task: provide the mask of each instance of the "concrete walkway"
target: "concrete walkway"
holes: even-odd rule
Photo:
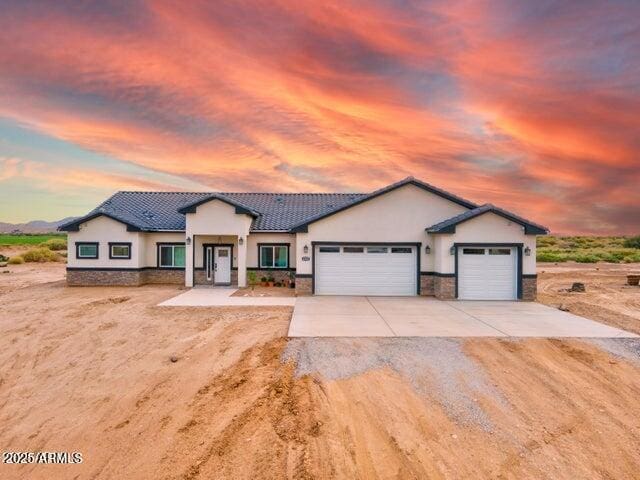
[[[604,338],[639,337],[634,334],[593,321],[534,302],[484,301],[440,301],[432,298],[418,297],[369,297],[317,296],[297,298],[289,330],[289,337],[523,337],[594,337]]]
[[[297,298],[291,297],[233,297],[232,294],[238,290],[234,288],[193,288],[157,305],[160,306],[216,307],[227,306],[293,306]]]

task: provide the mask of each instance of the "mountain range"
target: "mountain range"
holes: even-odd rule
[[[28,221],[30,222],[11,224],[13,223],[0,222],[0,233],[10,233],[17,230],[23,233],[49,233],[56,232],[58,226],[72,220],[78,217],[67,217],[60,220],[51,222],[40,220]]]

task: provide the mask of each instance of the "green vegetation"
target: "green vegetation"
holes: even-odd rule
[[[566,237],[544,236],[537,239],[537,262],[558,262],[575,261],[581,263],[595,263],[600,261],[614,263],[625,263],[640,262],[640,237],[604,237],[584,236]],[[634,247],[631,245],[639,245]]]
[[[67,250],[67,243],[66,238],[52,238],[42,243],[41,246],[48,248],[49,250],[56,251]]]
[[[38,248],[32,249],[20,255],[23,258],[25,262],[53,262],[58,261],[60,257],[56,253],[52,251],[47,248],[42,247]]]
[[[632,237],[630,237],[626,238],[623,243],[624,247],[629,248],[631,248],[640,249],[640,235]]]
[[[17,235],[9,234],[0,234],[0,245],[4,246],[27,245],[37,245],[52,240],[63,240],[66,244],[66,234],[21,234]]]

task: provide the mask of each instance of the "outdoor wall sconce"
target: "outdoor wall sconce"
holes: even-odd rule
[[[305,244],[303,248],[303,252],[306,254],[307,254],[309,249],[308,245]]]
[[[524,252],[525,256],[530,256],[531,254],[531,249],[527,246],[526,248],[525,246]]]
[[[191,245],[191,237],[187,237],[186,240],[186,245]]]
[[[431,253],[431,249],[429,245],[425,246],[425,254],[427,254],[427,255]]]
[[[450,251],[450,255],[455,255],[456,251],[456,247],[455,246],[451,246]]]
[[[238,243],[241,247],[242,246],[244,242],[243,237],[239,237]]]

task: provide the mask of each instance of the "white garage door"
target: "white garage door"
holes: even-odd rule
[[[513,300],[517,298],[517,255],[515,247],[458,247],[458,298],[470,300]]]
[[[316,246],[315,255],[315,293],[319,295],[360,295],[383,296],[399,296],[416,295],[417,268],[416,261],[416,246],[388,245],[373,246],[367,245],[359,246],[355,245],[333,246],[326,246]]]

